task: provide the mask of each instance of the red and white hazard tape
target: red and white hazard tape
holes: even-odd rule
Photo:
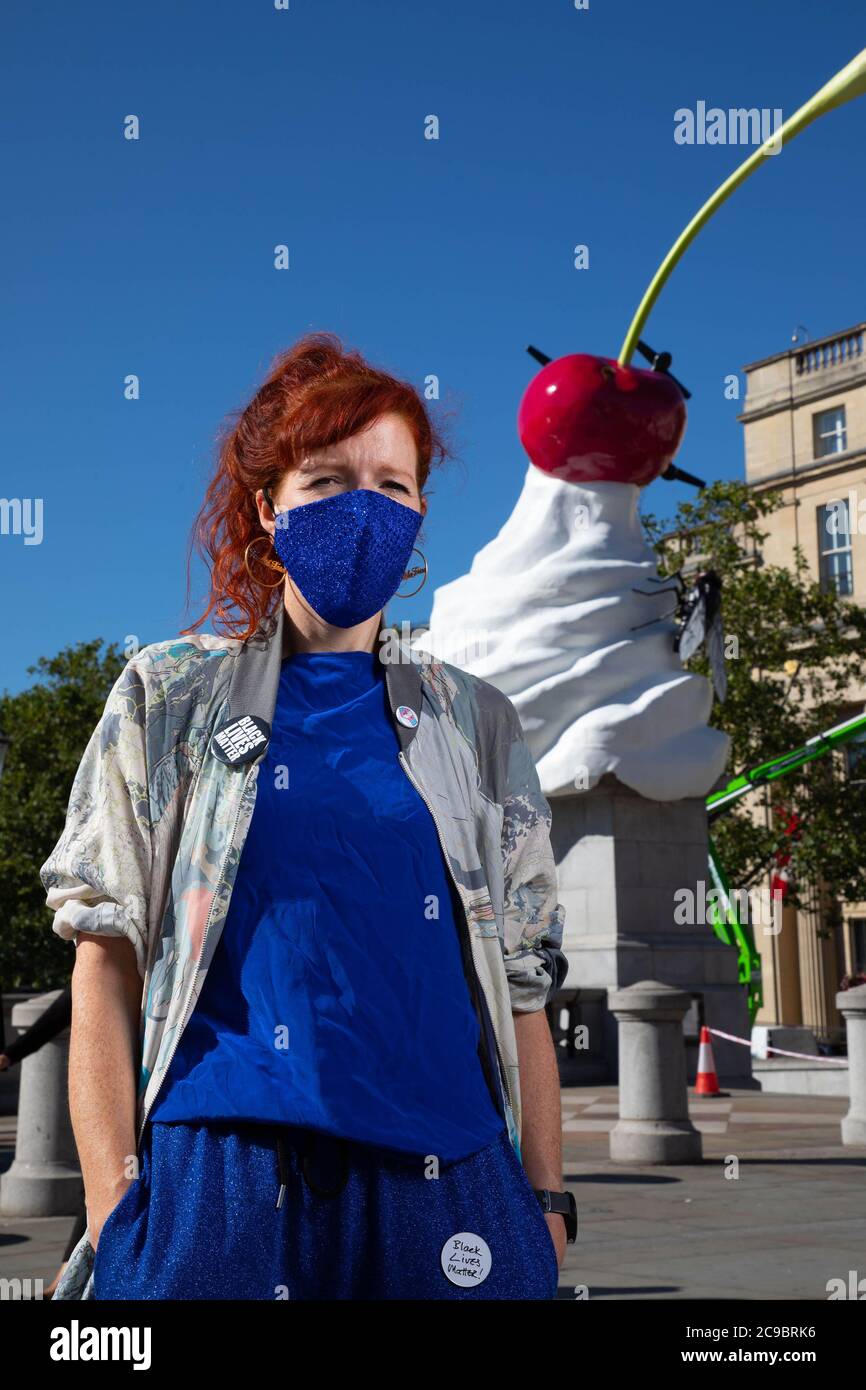
[[[790,1057],[797,1058],[825,1064],[847,1067],[848,1063],[847,1059],[836,1059],[784,1050],[767,1045],[760,1050]],[[748,1046],[753,1049],[753,1044],[750,1040],[731,1035],[714,1028],[707,1029],[712,1034],[733,1042]]]

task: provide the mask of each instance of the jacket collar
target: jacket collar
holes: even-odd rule
[[[226,718],[236,719],[244,715],[252,715],[272,726],[281,669],[286,613],[284,602],[280,602],[275,611],[264,618],[254,633],[243,642],[235,658],[230,679]],[[422,668],[426,658],[392,632],[382,641],[383,623],[379,631],[379,658],[384,666],[389,708],[401,748],[404,752],[414,739],[418,726],[408,727],[396,717],[397,708],[408,707],[420,721],[422,709]]]

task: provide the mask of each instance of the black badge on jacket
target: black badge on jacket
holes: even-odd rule
[[[226,765],[233,766],[247,763],[258,758],[267,746],[271,732],[270,725],[264,720],[252,715],[245,715],[232,718],[215,731],[211,741],[211,750],[216,757]]]

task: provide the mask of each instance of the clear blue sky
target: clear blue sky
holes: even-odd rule
[[[2,139],[2,496],[44,499],[43,543],[0,535],[4,638],[0,688],[22,689],[30,663],[82,639],[168,639],[202,610],[184,607],[187,536],[210,470],[214,433],[224,413],[247,402],[274,354],[310,328],[333,330],[379,363],[417,383],[438,374],[460,460],[437,476],[425,530],[432,577],[416,601],[389,605],[389,616],[425,620],[434,586],[459,575],[511,512],[526,465],[514,426],[517,404],[534,368],[524,346],[532,341],[553,357],[578,350],[615,356],[631,315],[658,261],[697,206],[748,153],[743,147],[675,144],[674,111],[685,106],[782,108],[785,118],[866,43],[862,0],[738,0],[699,6],[692,0],[595,0],[581,13],[567,0],[292,0],[286,13],[264,0],[149,0],[148,4],[6,0],[0,18]],[[864,318],[866,97],[820,120],[754,175],[698,239],[664,291],[645,336],[674,353],[674,370],[694,393],[680,465],[708,478],[742,476],[740,405],[723,398],[724,376],[786,347],[797,323],[816,338]],[[683,489],[657,481],[644,498],[647,509],[669,514]],[[434,112],[442,123],[438,143],[423,139],[423,120]],[[141,376],[141,401],[122,399],[126,374]],[[590,270],[573,270],[572,247],[589,244]],[[121,138],[127,114],[141,117],[140,141]],[[290,246],[290,271],[273,269],[274,245]],[[204,595],[204,570],[194,567],[193,603]]]

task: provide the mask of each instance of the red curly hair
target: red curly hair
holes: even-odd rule
[[[423,491],[433,464],[443,462],[450,452],[415,387],[371,366],[358,351],[345,351],[337,335],[322,332],[307,334],[274,360],[269,376],[246,407],[229,415],[218,437],[218,462],[192,530],[187,566],[187,599],[189,595],[189,567],[193,546],[210,566],[210,597],[205,613],[182,633],[196,632],[214,610],[227,635],[247,639],[282,601],[282,587],[272,588],[275,573],[259,560],[265,546],[249,553],[249,571],[243,561],[248,544],[263,534],[254,497],[260,487],[274,488],[284,473],[299,464],[305,453],[347,439],[387,412],[398,413],[408,424],[416,443],[418,492]]]

